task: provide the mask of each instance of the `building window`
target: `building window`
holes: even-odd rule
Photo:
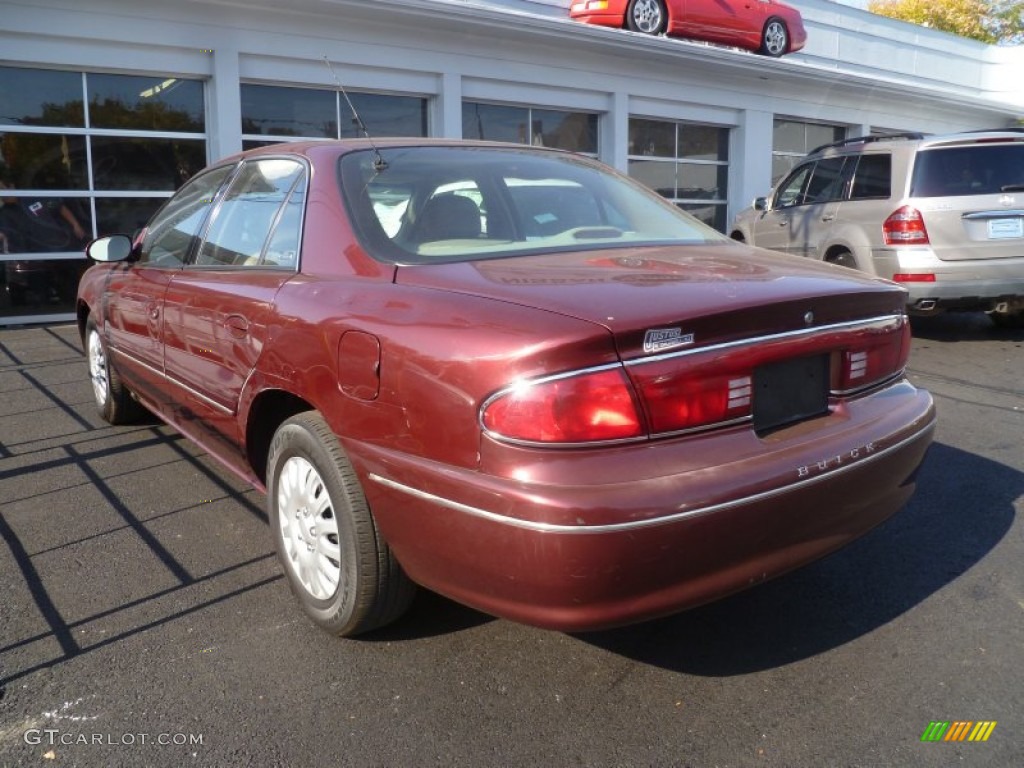
[[[842,140],[846,137],[846,129],[842,126],[785,119],[775,119],[773,129],[772,170],[772,181],[773,185],[792,170],[801,159],[814,149],[820,146]]]
[[[207,164],[204,83],[172,76],[127,75],[0,66],[0,270],[0,319],[25,316],[60,316],[73,311],[78,278],[87,265],[81,250],[92,237],[119,232],[134,233],[183,182]]]
[[[727,222],[727,201],[729,128],[680,122],[632,118],[629,124],[629,174],[699,219],[721,231],[725,229]]]
[[[463,137],[467,139],[501,141],[550,147],[596,156],[598,144],[598,122],[596,114],[507,105],[470,102],[464,102],[462,109]]]
[[[245,149],[272,143],[295,140],[357,138],[363,135],[344,95],[336,89],[323,89],[243,84],[241,88],[242,134]],[[348,91],[348,98],[372,137],[427,136],[427,99],[420,97],[352,91]]]

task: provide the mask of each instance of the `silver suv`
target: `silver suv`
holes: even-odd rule
[[[928,314],[948,309],[987,311],[998,326],[1024,327],[1024,130],[1005,129],[946,135],[903,134],[854,138],[817,148],[784,177],[768,197],[759,199],[736,217],[730,236],[754,245],[852,267],[895,281],[909,290],[908,308],[911,313]]]

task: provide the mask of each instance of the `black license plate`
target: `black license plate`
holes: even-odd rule
[[[753,422],[756,432],[763,432],[825,413],[828,409],[829,379],[829,355],[819,355],[760,366],[753,371]]]

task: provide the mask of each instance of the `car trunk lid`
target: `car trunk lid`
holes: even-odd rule
[[[431,265],[402,266],[397,269],[397,283],[481,296],[571,316],[604,326],[613,335],[621,358],[627,360],[684,347],[700,347],[903,312],[906,292],[890,283],[859,272],[763,251],[739,244],[722,245],[626,248]]]

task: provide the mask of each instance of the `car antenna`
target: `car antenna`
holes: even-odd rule
[[[348,94],[337,75],[328,57],[324,54],[323,59],[338,89],[343,96],[353,116],[355,123],[370,144],[374,152],[374,161],[373,166],[375,171],[380,172],[388,168],[388,164],[382,156],[380,151],[374,142],[365,124],[362,120]]]

